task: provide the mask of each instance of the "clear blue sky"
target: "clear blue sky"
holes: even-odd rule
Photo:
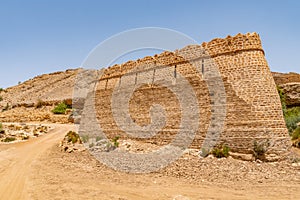
[[[273,71],[287,72],[291,71],[300,72],[300,61],[298,60],[300,51],[300,1],[256,0],[247,1],[235,0],[208,0],[202,1],[180,0],[118,0],[101,1],[83,0],[7,0],[0,2],[0,86],[4,88],[17,84],[19,80],[24,81],[37,75],[66,69],[79,67],[88,54],[97,44],[111,36],[125,30],[140,27],[162,27],[177,30],[190,36],[200,43],[216,38],[239,33],[256,32],[260,34],[268,62]]]

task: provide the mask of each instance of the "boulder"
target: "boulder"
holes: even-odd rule
[[[286,105],[289,106],[300,106],[300,82],[294,82],[292,83],[288,83],[280,85],[280,86],[285,94],[286,96]]]

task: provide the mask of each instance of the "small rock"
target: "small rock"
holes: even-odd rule
[[[292,166],[295,167],[299,167],[300,165],[300,163],[292,163]]]
[[[257,163],[261,163],[264,162],[258,159],[256,161]]]
[[[265,157],[266,161],[272,162],[276,162],[276,161],[280,160],[280,156],[279,156],[275,154],[266,154]]]
[[[229,152],[229,154],[232,158],[240,160],[249,161],[254,161],[255,159],[253,155],[251,154],[245,154],[233,152]]]

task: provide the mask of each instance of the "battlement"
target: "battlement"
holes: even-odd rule
[[[239,33],[235,36],[227,36],[227,37],[223,39],[219,38],[214,39],[211,41],[207,43],[206,42],[202,43],[202,47],[206,49],[211,57],[215,57],[220,55],[225,54],[235,53],[241,51],[247,51],[256,50],[264,52],[259,35],[258,34],[254,32],[255,33],[248,33],[244,35],[240,33]]]

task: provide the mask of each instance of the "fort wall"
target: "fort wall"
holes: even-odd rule
[[[146,139],[140,138],[135,139],[159,145],[169,144],[179,130],[182,115],[179,99],[170,88],[156,84],[155,80],[168,76],[172,73],[174,77],[174,84],[176,85],[177,73],[186,78],[193,89],[198,101],[200,120],[200,124],[193,141],[190,147],[200,149],[212,122],[213,113],[218,113],[218,105],[214,105],[212,98],[215,94],[209,91],[209,84],[217,83],[217,78],[212,77],[209,83],[205,78],[205,73],[210,73],[210,63],[214,63],[218,70],[226,93],[223,97],[226,109],[224,125],[217,143],[226,144],[234,151],[248,153],[253,150],[254,141],[268,141],[271,151],[275,153],[284,152],[289,145],[288,133],[285,124],[281,107],[280,99],[277,92],[275,83],[265,58],[259,35],[255,33],[239,34],[233,37],[229,36],[223,39],[215,39],[200,46],[189,46],[174,52],[164,52],[158,55],[150,56],[134,61],[130,61],[121,65],[115,65],[106,69],[100,78],[97,86],[95,104],[98,121],[105,134],[112,138],[117,135],[123,138],[133,138],[120,128],[120,124],[117,124],[113,116],[112,102],[113,92],[119,87],[126,87],[126,84],[138,84],[147,79],[154,81],[149,84],[143,84],[132,93],[129,103],[130,118],[138,125],[142,127],[151,123],[150,109],[152,105],[159,104],[165,109],[166,117],[165,125],[154,137]],[[193,63],[201,62],[202,69],[196,69]],[[191,58],[184,57],[186,52]]]

